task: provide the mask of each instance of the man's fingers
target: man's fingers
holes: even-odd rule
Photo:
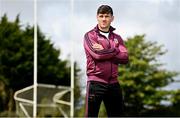
[[[96,43],[94,43],[93,46],[98,46],[98,44]]]
[[[99,47],[96,45],[91,46],[94,48],[95,48]]]
[[[102,45],[95,43],[94,43],[92,47],[96,50],[103,50],[104,48],[103,49]]]

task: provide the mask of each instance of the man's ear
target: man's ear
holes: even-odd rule
[[[112,16],[111,21],[112,23],[114,19],[114,16]]]

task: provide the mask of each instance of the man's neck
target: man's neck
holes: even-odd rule
[[[109,27],[107,28],[102,28],[99,26],[98,25],[99,30],[103,32],[109,32]]]

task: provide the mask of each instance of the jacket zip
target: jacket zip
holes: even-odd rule
[[[112,75],[112,62],[110,61],[111,66],[110,69],[111,67],[110,76],[108,80],[108,84],[109,83]],[[110,34],[109,33],[108,39],[106,38],[108,40],[109,44],[110,49],[111,47],[110,40],[109,36],[110,38]]]
[[[109,83],[112,75],[112,62],[110,62],[110,68],[111,68],[110,72],[110,76],[108,80],[108,84]],[[108,37],[108,38],[101,34],[99,35],[102,35],[104,37],[106,37],[104,38],[108,41],[109,45],[109,48],[111,48],[110,40],[109,36],[110,38],[110,33]]]

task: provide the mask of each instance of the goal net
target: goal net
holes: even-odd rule
[[[44,84],[38,84],[37,89],[37,117],[69,117],[70,115],[70,108],[71,104],[70,100],[71,94],[71,88],[69,87],[63,86],[59,86]],[[18,116],[23,117],[32,117],[33,115],[33,85],[22,89],[15,92],[14,97],[16,105],[16,111]]]

